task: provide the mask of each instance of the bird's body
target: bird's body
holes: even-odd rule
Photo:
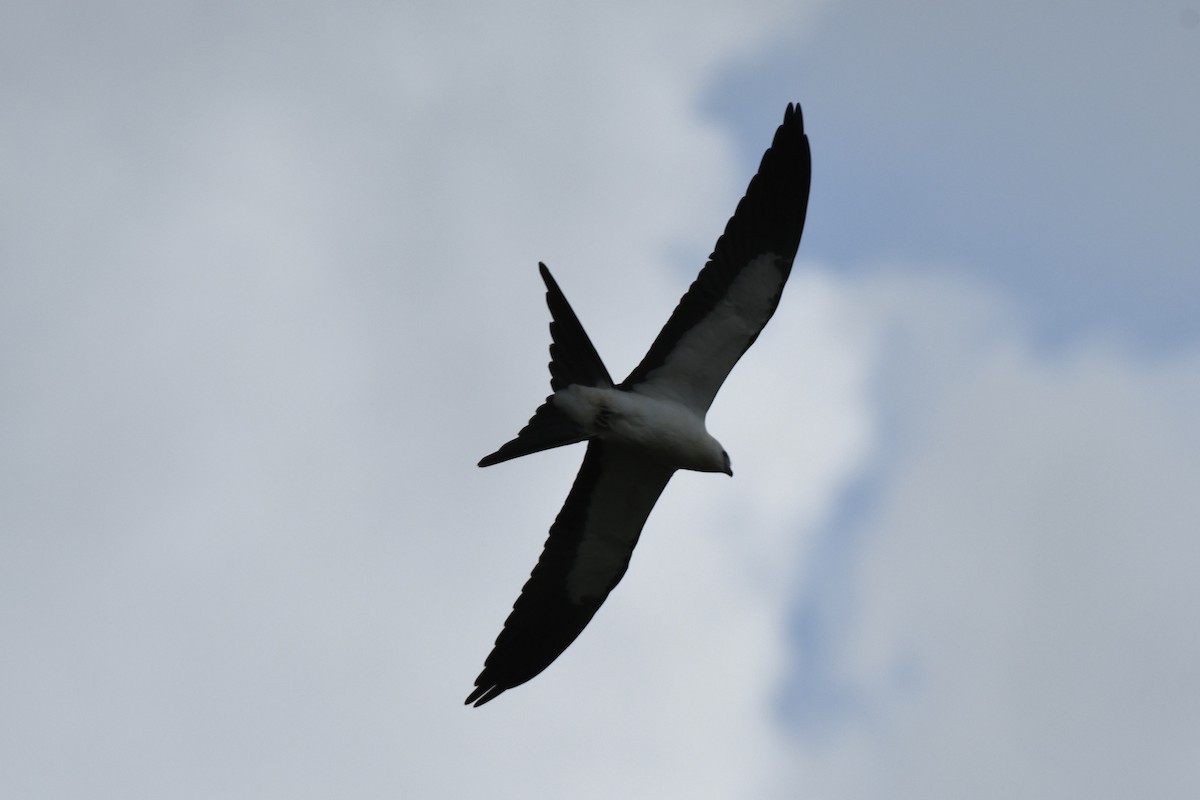
[[[676,400],[615,388],[591,387],[574,384],[554,393],[550,398],[553,405],[590,436],[628,448],[644,458],[658,462],[673,469],[685,469],[704,472],[729,472],[728,457],[719,442],[708,433],[703,417]]]
[[[676,469],[732,474],[728,454],[704,426],[707,411],[725,378],[774,313],[790,271],[803,229],[811,171],[809,148],[798,106],[790,105],[770,147],[709,260],[640,363],[621,384],[615,384],[547,267],[540,265],[551,316],[551,393],[518,436],[479,462],[482,467],[554,447],[587,440],[587,452],[572,489],[552,527],[541,556],[508,618],[466,704],[481,705],[540,673],[573,642],[623,576],[647,517]]]

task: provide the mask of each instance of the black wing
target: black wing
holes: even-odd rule
[[[701,273],[687,291],[643,359],[620,386],[642,393],[670,397],[704,414],[730,371],[773,315],[792,266],[804,226],[811,176],[811,155],[799,105],[789,105],[773,141]]]
[[[571,491],[550,531],[541,556],[505,624],[466,703],[478,706],[539,674],[575,640],[623,576],[646,520],[673,472],[620,447],[592,439]]]

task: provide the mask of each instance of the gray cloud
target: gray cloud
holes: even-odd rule
[[[810,254],[851,271],[871,271],[894,260],[970,272],[1019,300],[1040,340],[1057,344],[1100,331],[1158,351],[1197,341],[1197,326],[1189,298],[1200,292],[1194,263],[1200,244],[1194,209],[1200,208],[1195,143],[1200,137],[1199,34],[1178,24],[1179,5],[1068,2],[1038,7],[1009,4],[965,4],[933,0],[903,5],[864,1],[827,5],[816,26],[781,29],[778,47],[742,54],[738,64],[718,77],[709,106],[748,137],[781,93],[802,93],[824,163],[814,173],[814,199],[808,242]]]
[[[884,280],[854,291],[870,318],[889,326],[890,375],[879,389],[898,426],[885,453],[878,494],[853,535],[853,568],[822,602],[833,609],[838,594],[852,597],[851,610],[838,618],[824,668],[856,702],[805,735],[804,778],[815,780],[828,796],[1128,796],[1135,791],[1180,798],[1193,794],[1198,776],[1177,743],[1194,739],[1200,709],[1187,690],[1200,650],[1191,620],[1200,601],[1190,574],[1198,553],[1193,533],[1200,515],[1192,478],[1198,471],[1200,363],[1195,355],[1145,364],[1100,343],[1082,343],[1054,358],[1036,354],[1016,319],[969,289]]]
[[[710,423],[739,465],[733,484],[682,475],[662,500],[627,578],[584,637],[535,683],[476,713],[458,707],[574,476],[579,454],[563,451],[481,472],[474,461],[516,430],[545,392],[546,315],[533,264],[548,260],[615,373],[635,363],[709,248],[748,172],[718,123],[695,110],[711,79],[775,35],[815,44],[812,10],[775,6],[501,7],[127,4],[98,11],[70,2],[5,10],[0,36],[17,69],[3,70],[0,309],[0,609],[8,656],[0,667],[0,749],[8,756],[0,784],[10,796],[221,796],[438,795],[713,796],[915,785],[934,768],[912,752],[977,722],[1020,759],[1026,728],[1081,736],[1062,759],[1151,742],[1167,789],[1192,780],[1164,742],[1196,717],[1186,703],[1168,707],[1142,739],[1087,737],[1079,711],[1131,673],[1135,691],[1090,719],[1149,718],[1191,654],[1188,638],[1170,634],[1196,599],[1164,557],[1195,512],[1181,496],[1194,430],[1195,363],[1186,352],[1155,365],[1090,342],[1049,359],[1027,345],[1026,311],[961,274],[913,280],[922,263],[856,279],[811,259],[799,266],[779,314],[718,399]],[[892,215],[886,197],[848,208],[841,126],[855,91],[835,103],[808,83],[766,79],[750,150],[755,159],[787,99],[804,99],[825,176],[805,244],[820,243],[837,216],[868,243]],[[814,658],[892,729],[832,715],[817,725],[827,744],[795,736],[771,701],[798,680],[787,621],[797,596],[850,609]],[[867,464],[878,473],[842,583],[810,578],[839,526],[838,493]],[[1046,667],[1045,672],[983,670],[996,641]],[[1074,695],[1053,695],[1087,652],[1105,667]],[[1157,519],[1160,548],[1135,551],[1126,518]],[[1039,572],[1096,541],[1104,548],[1079,569]],[[991,768],[964,757],[946,785],[959,788]],[[1094,603],[1116,620],[1111,634],[1079,622]],[[936,538],[998,508],[968,539]],[[903,695],[886,680],[900,662],[914,681]],[[1125,618],[1104,594],[1115,581],[1126,587]],[[959,716],[982,683],[996,701]],[[1023,771],[1034,787],[1058,787],[1036,763]],[[1034,490],[1061,475],[1075,476],[1043,499]],[[1071,712],[1046,721],[1047,697]],[[964,576],[965,587],[931,581],[940,574]],[[1086,542],[1060,533],[1093,526]]]
[[[546,317],[534,265],[550,260],[614,369],[629,368],[687,284],[662,272],[662,254],[682,245],[707,249],[743,185],[725,141],[690,110],[697,74],[724,52],[759,38],[771,17],[746,20],[740,8],[693,9],[692,45],[663,56],[678,34],[678,9],[637,10],[600,7],[554,19],[547,9],[359,4],[332,12],[313,5],[214,7],[131,4],[96,11],[69,3],[7,12],[2,35],[24,69],[5,71],[3,206],[6,210],[0,349],[5,374],[0,495],[0,603],[6,651],[0,693],[4,793],[16,796],[250,796],[564,794],[582,776],[600,797],[622,786],[676,786],[687,766],[695,789],[744,786],[768,769],[771,733],[758,713],[784,642],[769,621],[784,602],[752,593],[721,565],[735,546],[689,512],[687,486],[659,516],[695,533],[688,571],[674,579],[647,549],[646,576],[608,607],[585,642],[514,701],[472,713],[459,705],[536,554],[579,461],[567,452],[483,473],[473,463],[518,427],[545,392]],[[727,627],[726,647],[713,653],[706,624]],[[732,687],[704,703],[694,702],[716,679]],[[677,713],[688,711],[693,735],[679,737]]]

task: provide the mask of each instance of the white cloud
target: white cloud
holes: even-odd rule
[[[1147,363],[1102,343],[1083,343],[1053,354],[1039,353],[1025,342],[1019,322],[969,288],[876,279],[858,291],[864,313],[894,330],[878,393],[897,426],[873,508],[862,521],[848,593],[854,600],[829,668],[854,692],[858,705],[803,748],[801,778],[829,797],[1190,797],[1200,783],[1189,752],[1200,739],[1200,709],[1189,686],[1200,665],[1200,640],[1193,623],[1200,604],[1193,571],[1200,558],[1200,500],[1194,485],[1200,466],[1200,355],[1193,353]]]
[[[9,796],[495,796],[741,796],[788,780],[799,760],[801,786],[844,793],[925,778],[919,746],[954,739],[968,707],[1019,764],[1027,730],[1078,735],[1073,715],[1036,715],[1086,650],[1099,653],[1087,685],[1060,700],[1073,712],[1128,673],[1139,693],[1101,713],[1141,719],[1165,784],[1181,767],[1156,723],[1184,732],[1196,713],[1179,699],[1177,663],[1195,662],[1179,617],[1194,607],[1180,548],[1135,550],[1119,515],[1163,520],[1149,538],[1196,519],[1181,498],[1194,438],[1195,365],[1184,356],[1150,367],[1124,354],[1084,347],[1049,361],[1029,350],[1003,302],[947,280],[848,282],[801,263],[778,315],[717,400],[710,426],[733,455],[737,478],[679,475],[655,511],[626,580],[580,640],[545,675],[478,711],[460,705],[578,467],[579,452],[556,452],[480,472],[473,462],[518,429],[545,392],[546,313],[533,263],[549,262],[615,374],[633,365],[691,277],[676,267],[703,258],[744,183],[728,144],[693,108],[722,62],[808,22],[787,4],[569,7],[382,4],[204,6],[133,3],[101,13],[48,2],[0,26],[4,47],[30,69],[5,73],[0,351],[6,377],[0,443],[0,626],[8,653],[0,666],[0,788]],[[870,702],[873,716],[831,730],[831,744],[789,741],[771,705],[788,666],[787,613],[815,536],[847,476],[880,451],[891,459],[846,605],[856,611],[834,668]],[[978,670],[1005,643],[1046,667],[1031,676]],[[924,695],[897,693],[889,682],[900,652]],[[947,781],[989,774],[964,752]],[[1108,613],[1111,631],[1077,623],[1092,606]],[[1074,477],[1045,498],[1031,489],[1066,473]],[[992,691],[993,705],[969,704],[977,679]],[[1080,540],[1056,532],[1086,522],[1097,534]],[[927,538],[971,521],[970,538]],[[1124,606],[1109,600],[1110,585],[1129,586]]]
[[[661,273],[679,247],[703,253],[742,189],[729,146],[692,108],[706,74],[731,52],[760,40],[791,10],[722,5],[680,8],[547,8],[357,5],[332,14],[314,6],[108,8],[76,23],[78,7],[49,5],[0,29],[33,70],[6,76],[3,208],[11,211],[0,297],[6,379],[0,496],[0,604],[6,651],[0,687],[3,793],[14,796],[445,796],[486,791],[493,796],[730,793],[767,772],[772,735],[759,716],[780,658],[782,602],[725,565],[740,544],[709,524],[715,487],[734,497],[738,482],[673,486],[628,582],[580,643],[538,681],[477,712],[460,704],[538,550],[578,463],[578,453],[557,453],[481,473],[473,462],[517,429],[545,392],[546,313],[533,264],[549,260],[616,372],[632,365],[691,277]],[[753,443],[737,451],[746,470],[756,461]],[[688,569],[671,573],[679,549]],[[715,648],[709,625],[726,632]]]

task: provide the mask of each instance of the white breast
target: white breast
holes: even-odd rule
[[[704,419],[689,407],[669,399],[652,397],[634,392],[573,385],[552,395],[554,404],[591,435],[642,450],[646,456],[675,468],[714,472],[725,470],[724,448],[706,431]]]

